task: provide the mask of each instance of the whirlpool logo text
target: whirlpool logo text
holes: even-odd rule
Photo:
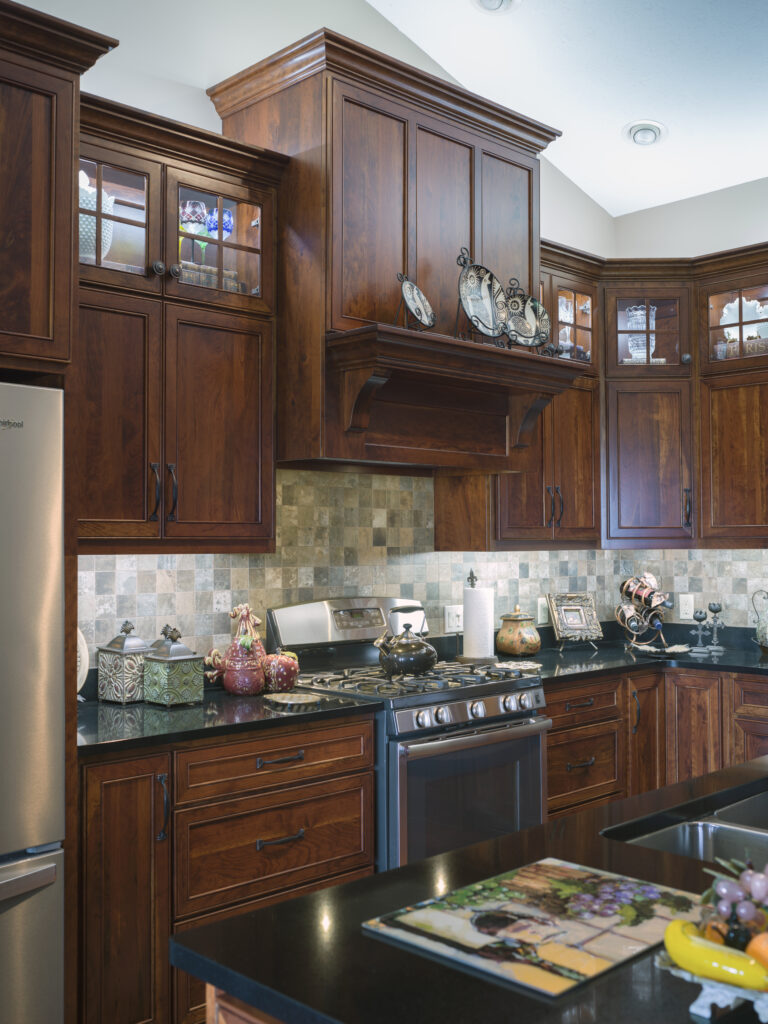
[[[16,420],[4,418],[5,419],[0,419],[0,429],[4,430],[17,429],[23,429],[24,424],[23,420]]]

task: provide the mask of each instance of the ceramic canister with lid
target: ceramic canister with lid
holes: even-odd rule
[[[167,625],[162,628],[162,639],[154,643],[146,655],[144,662],[144,699],[148,702],[169,706],[179,704],[202,703],[204,686],[203,659],[180,641],[181,634],[176,628]]]
[[[529,655],[539,652],[541,645],[541,640],[538,631],[533,623],[533,616],[521,612],[519,605],[515,605],[514,613],[502,616],[502,625],[499,630],[496,639],[496,646],[499,651],[514,655]]]
[[[124,704],[144,701],[144,656],[150,649],[148,644],[141,638],[132,634],[134,627],[132,623],[126,620],[122,624],[120,633],[105,645],[97,647],[98,687],[98,699]]]

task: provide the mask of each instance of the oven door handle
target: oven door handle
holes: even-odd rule
[[[538,717],[519,723],[511,723],[449,737],[410,742],[406,741],[399,744],[401,755],[411,760],[480,747],[544,733],[552,727],[552,719],[543,717]]]

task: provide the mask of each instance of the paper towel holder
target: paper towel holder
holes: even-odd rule
[[[496,664],[499,658],[494,654],[485,657],[479,656],[469,656],[457,653],[456,660],[461,663],[476,665],[481,665]],[[475,589],[478,582],[478,578],[474,572],[473,568],[471,568],[466,581],[470,589]]]

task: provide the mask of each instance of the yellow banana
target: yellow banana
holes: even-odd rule
[[[667,926],[664,937],[665,946],[670,957],[678,966],[693,974],[736,986],[764,991],[768,989],[768,969],[743,951],[715,943],[703,938],[693,923],[681,920],[673,920]]]

